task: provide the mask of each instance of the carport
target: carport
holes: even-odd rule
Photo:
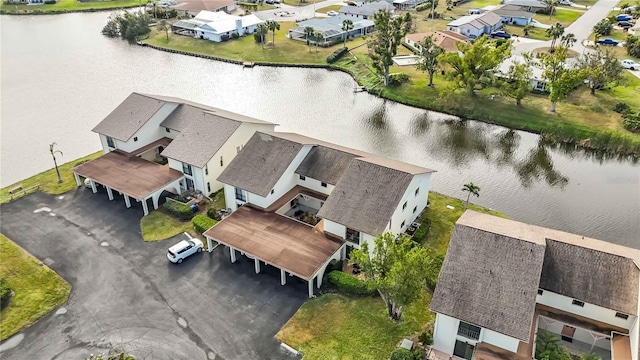
[[[281,277],[281,285],[285,285],[287,273],[298,277],[308,282],[309,298],[314,297],[313,284],[314,278],[319,289],[326,268],[330,261],[334,259],[338,260],[342,259],[342,250],[345,244],[343,240],[328,236],[318,226],[314,227],[304,223],[276,213],[267,212],[254,208],[249,205],[244,205],[209,229],[203,235],[207,238],[209,253],[213,250],[213,241],[227,246],[230,251],[231,262],[236,263],[236,251],[243,253],[254,259],[255,272],[260,273],[261,262],[279,268]]]
[[[116,150],[88,162],[78,165],[72,169],[78,186],[82,186],[81,177],[89,179],[93,193],[97,193],[97,183],[105,187],[110,200],[114,200],[113,189],[123,195],[127,208],[131,207],[130,197],[141,203],[145,215],[149,214],[147,200],[152,198],[154,209],[157,209],[161,193],[166,189],[176,193],[180,192],[180,183],[184,177],[182,173],[166,165],[162,165]]]

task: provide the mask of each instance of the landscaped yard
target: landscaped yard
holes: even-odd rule
[[[153,241],[164,240],[174,236],[183,232],[188,232],[194,228],[191,220],[185,221],[180,221],[173,217],[159,210],[156,210],[149,213],[149,215],[143,217],[140,222],[141,234],[144,241]]]
[[[15,188],[18,184],[22,184],[22,189],[27,189],[39,184],[39,190],[49,194],[60,194],[74,189],[77,185],[71,169],[80,163],[96,158],[102,155],[102,151],[100,151],[58,166],[63,183],[59,183],[55,170],[53,168],[8,186],[4,188],[0,189],[0,203],[5,203],[10,201],[9,190]],[[13,197],[14,199],[23,196],[19,191]],[[50,156],[46,154],[42,156]]]
[[[65,302],[69,295],[71,287],[57,274],[0,233],[0,253],[2,257],[0,264],[0,276],[5,278],[15,294],[6,308],[3,308],[0,314],[0,341],[5,339],[20,331]]]
[[[421,333],[435,318],[435,314],[428,311],[431,298],[431,294],[425,291],[421,299],[407,308],[403,314],[403,320],[397,324],[389,320],[384,303],[379,297],[350,297],[333,294],[324,295],[305,303],[275,337],[303,353],[305,359],[384,359],[391,353],[401,339]],[[431,250],[433,255],[445,255],[455,223],[464,211],[464,201],[432,192],[429,195],[430,207],[421,214],[418,221],[431,224],[431,229],[424,245]],[[505,216],[497,212],[471,204],[469,208],[498,216]],[[452,211],[447,205],[454,206]]]
[[[98,1],[81,2],[74,0],[57,0],[56,4],[29,5],[4,4],[0,5],[0,10],[7,12],[34,12],[39,11],[43,12],[62,11],[71,11],[95,9],[116,9],[125,7],[129,7],[141,5],[145,6],[148,0],[120,0]]]

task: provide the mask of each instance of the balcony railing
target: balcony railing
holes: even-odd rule
[[[466,328],[462,327],[459,327],[458,330],[457,334],[473,340],[478,340],[480,335],[480,332],[476,330]]]
[[[346,236],[346,240],[348,241],[359,245],[360,243],[360,237],[359,233],[347,233]]]

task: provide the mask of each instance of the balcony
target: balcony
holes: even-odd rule
[[[462,322],[460,322],[460,323],[457,334],[472,340],[478,340],[480,336],[480,334],[481,328],[478,327],[473,325]]]

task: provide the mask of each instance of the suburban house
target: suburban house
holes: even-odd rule
[[[488,12],[478,15],[466,15],[447,24],[447,31],[449,31],[464,35],[470,38],[476,38],[481,36],[484,34],[489,34],[492,32],[497,30],[502,27],[502,17],[499,15],[492,12]]]
[[[345,15],[349,15],[356,18],[363,19],[374,19],[374,14],[380,11],[385,11],[393,13],[395,9],[393,5],[385,1],[377,1],[375,2],[371,2],[365,3],[360,6],[344,6],[339,9],[339,14]]]
[[[469,41],[469,38],[461,34],[450,31],[436,31],[432,32],[409,34],[405,36],[405,43],[416,52],[420,52],[421,48],[420,44],[426,37],[433,36],[434,43],[438,46],[442,48],[447,52],[451,52],[458,51],[456,43]]]
[[[544,75],[544,71],[535,61],[531,64],[530,68],[532,72],[531,83],[532,88],[534,91],[547,92],[549,91],[548,87],[548,83]],[[498,77],[506,78],[511,66],[520,63],[525,63],[526,59],[522,56],[517,55],[513,55],[501,63],[498,67],[495,74]]]
[[[640,310],[640,251],[611,243],[467,210],[456,224],[431,303],[431,310],[436,312],[433,347],[435,355],[448,360],[450,356],[467,360],[496,359],[531,360],[535,355],[536,339],[543,334],[557,335],[564,347],[575,353],[594,353],[606,360],[638,360],[640,329],[638,318]]]
[[[507,5],[518,6],[522,10],[535,13],[537,12],[544,11],[547,7],[542,1],[538,0],[507,0],[503,3]]]
[[[533,22],[534,13],[524,10],[520,6],[509,4],[503,4],[490,11],[500,16],[501,16],[503,25],[504,24],[521,26],[525,26]]]
[[[142,203],[144,214],[148,214],[148,200],[152,200],[153,207],[157,209],[161,194],[165,191],[181,194],[187,191],[209,194],[222,188],[222,184],[216,179],[256,131],[273,131],[274,124],[178,98],[137,93],[132,93],[92,130],[99,134],[104,154],[100,157],[72,168],[78,187],[82,184],[81,177],[87,179],[95,194],[98,185],[104,186],[110,199],[114,198],[113,190],[123,195],[126,206],[131,207],[130,198]]]
[[[345,37],[349,39],[365,35],[371,33],[374,29],[374,22],[371,20],[360,19],[347,15],[340,15],[323,18],[314,18],[298,22],[296,27],[289,30],[287,37],[294,40],[307,41],[304,29],[311,26],[315,32],[320,32],[323,36],[323,41],[319,44],[322,46],[329,46],[336,43],[344,41]],[[347,32],[342,29],[344,20],[351,20],[354,28]]]
[[[181,0],[175,5],[170,7],[180,12],[184,12],[184,13],[193,17],[202,11],[217,12],[222,11],[227,12],[231,12],[237,8],[235,0]]]
[[[182,20],[178,21],[172,25],[172,30],[178,34],[190,36],[201,39],[205,39],[216,42],[222,42],[227,41],[235,36],[241,36],[254,33],[257,29],[258,24],[264,22],[255,15],[236,16],[220,11],[216,12],[206,11],[200,11],[196,17],[192,19]]]
[[[393,0],[393,6],[398,9],[404,10],[411,9],[415,9],[416,6],[426,2],[426,0]]]
[[[387,231],[397,234],[405,233],[426,206],[432,170],[292,133],[257,132],[217,179],[223,183],[228,215],[204,233],[211,250],[214,242],[224,245],[229,249],[231,261],[236,262],[236,250],[254,260],[256,273],[264,262],[280,270],[282,286],[286,283],[287,274],[308,282],[309,297],[313,297],[313,281],[320,287],[326,267],[332,259],[339,260],[346,258],[351,249],[358,248],[365,242],[372,244],[374,237]]]

